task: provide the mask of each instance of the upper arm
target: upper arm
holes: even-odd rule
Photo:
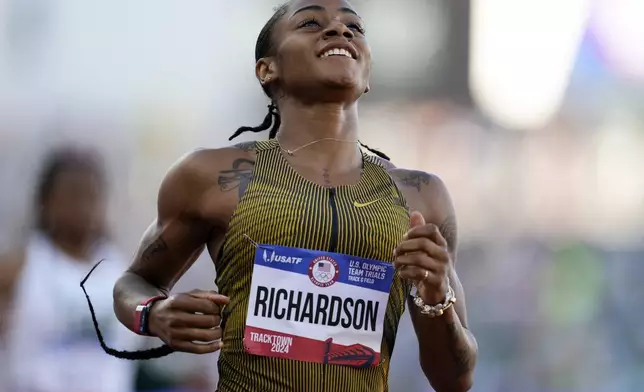
[[[198,257],[211,237],[221,231],[217,219],[217,211],[206,212],[203,208],[204,200],[211,198],[216,202],[221,196],[216,190],[218,169],[211,164],[213,154],[217,154],[216,150],[201,150],[189,154],[172,167],[166,175],[159,189],[157,204],[157,218],[148,228],[144,234],[137,252],[128,270],[140,276],[150,283],[165,291],[169,290]]]
[[[446,241],[450,257],[449,275],[451,285],[454,290],[457,300],[454,306],[463,326],[467,328],[467,314],[464,289],[455,269],[455,264],[457,259],[458,239],[458,231],[456,213],[450,194],[445,184],[438,176],[420,171],[402,170],[396,170],[393,177],[405,196],[411,209],[422,213],[426,222],[436,225]]]
[[[442,180],[437,176],[428,174],[430,182],[423,193],[423,200],[432,207],[425,216],[426,222],[437,225],[441,234],[446,241],[450,257],[449,275],[450,279],[450,283],[454,291],[457,300],[454,306],[463,327],[467,328],[468,324],[464,289],[455,268],[455,264],[457,259],[458,237],[458,232],[456,214],[452,199],[446,186]]]

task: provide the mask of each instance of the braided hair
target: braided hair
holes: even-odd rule
[[[255,127],[244,126],[239,128],[229,139],[231,141],[246,132],[251,132],[258,133],[270,129],[269,134],[269,139],[274,139],[276,136],[281,124],[281,117],[274,96],[274,92],[268,85],[262,85],[262,88],[267,96],[272,100],[268,107],[268,112],[262,123]],[[259,34],[255,49],[255,60],[256,62],[263,58],[273,55],[274,47],[272,40],[274,28],[281,18],[287,13],[289,4],[286,3],[276,8],[274,15],[268,21]],[[360,145],[379,157],[388,161],[391,160],[387,155],[360,142]]]
[[[135,351],[122,351],[116,350],[107,346],[101,333],[92,303],[85,288],[85,284],[92,273],[100,264],[104,260],[101,260],[91,269],[85,278],[81,281],[80,285],[85,295],[91,314],[94,327],[101,347],[107,354],[121,359],[132,360],[146,360],[160,358],[168,355],[174,352],[172,348],[165,344],[152,349]],[[273,96],[274,92],[269,86],[261,85],[265,93],[272,100],[268,107],[268,112],[264,120],[259,126],[253,127],[242,126],[228,139],[231,140],[246,132],[261,132],[270,128],[269,138],[274,139],[277,135],[281,122],[281,118]],[[255,50],[255,55],[256,61],[272,54],[273,49],[272,40],[272,34],[275,26],[280,19],[285,15],[288,10],[288,2],[276,8],[274,15],[268,21],[259,34]],[[389,157],[383,153],[373,149],[364,144],[359,143],[365,148],[381,158],[389,161]]]
[[[174,352],[174,350],[165,344],[155,348],[146,350],[130,351],[121,351],[108,347],[105,342],[102,334],[100,330],[94,308],[85,287],[85,283],[94,271],[104,260],[101,260],[95,264],[83,280],[81,281],[80,286],[85,295],[91,315],[94,328],[101,348],[109,355],[117,358],[129,360],[146,360],[160,358],[168,355]]]

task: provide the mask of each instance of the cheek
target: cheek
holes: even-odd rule
[[[372,63],[372,59],[370,55],[368,56],[366,56],[363,60],[363,73],[367,78],[369,77],[371,73]]]
[[[291,78],[298,75],[305,75],[306,73],[311,71],[315,64],[311,63],[313,59],[311,55],[306,53],[302,50],[296,50],[296,48],[291,48],[291,50],[288,49],[281,51],[277,58],[280,77],[284,79],[287,78]]]

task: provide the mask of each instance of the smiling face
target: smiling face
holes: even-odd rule
[[[297,0],[291,2],[277,24],[272,36],[273,56],[260,59],[257,64],[257,72],[258,78],[284,94],[312,101],[340,101],[355,100],[367,91],[370,72],[371,54],[370,48],[366,40],[363,21],[347,1],[339,0]]]

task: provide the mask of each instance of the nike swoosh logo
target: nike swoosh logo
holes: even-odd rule
[[[358,208],[360,208],[368,206],[377,202],[383,199],[385,197],[364,203],[361,203],[357,201],[354,201],[354,206]]]

